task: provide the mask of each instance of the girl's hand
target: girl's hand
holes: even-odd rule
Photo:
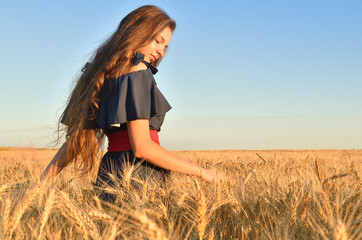
[[[40,182],[48,182],[64,168],[70,163],[66,156],[67,147],[67,143],[66,141],[58,151],[46,168],[42,173],[40,177]]]
[[[200,168],[200,174],[201,172],[200,176],[201,175],[200,177],[204,180],[209,182],[213,182],[217,183],[221,180],[220,179],[217,174],[214,170],[204,168]]]

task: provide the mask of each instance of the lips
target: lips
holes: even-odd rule
[[[156,61],[158,59],[153,55],[151,53],[152,61]]]

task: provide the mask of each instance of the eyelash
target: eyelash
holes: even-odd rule
[[[160,43],[162,42],[157,39],[155,39],[155,40],[157,44],[162,44]],[[164,50],[167,50],[167,46],[166,47],[165,45]]]

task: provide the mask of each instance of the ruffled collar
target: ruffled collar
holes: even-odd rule
[[[151,71],[154,76],[158,71],[158,69],[151,65],[151,64],[144,60],[144,57],[145,55],[141,53],[137,52],[136,51],[133,57],[133,65],[137,65],[141,62],[145,64]]]

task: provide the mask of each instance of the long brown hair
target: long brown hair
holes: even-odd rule
[[[109,81],[110,77],[117,77],[125,73],[129,69],[134,52],[153,41],[155,37],[167,27],[170,27],[173,32],[177,24],[162,10],[156,6],[146,5],[134,10],[122,19],[117,29],[94,53],[88,65],[80,76],[69,98],[66,109],[60,119],[60,122],[65,123],[65,134],[67,141],[67,159],[70,161],[76,161],[81,168],[87,172],[93,169],[97,160],[97,154],[104,136],[103,131],[97,127],[97,122],[102,89],[105,81]],[[152,63],[155,67],[159,64],[160,60]],[[61,131],[60,123],[57,130]]]

